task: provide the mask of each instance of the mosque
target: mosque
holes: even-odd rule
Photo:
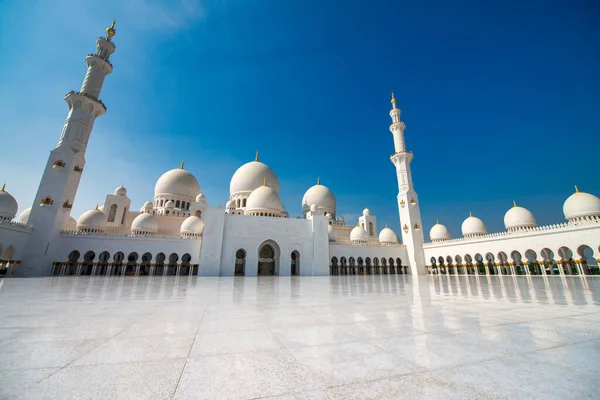
[[[391,123],[394,151],[390,159],[396,170],[399,190],[397,197],[402,240],[388,227],[378,230],[376,217],[365,208],[357,221],[346,221],[336,214],[337,202],[333,192],[319,181],[307,190],[301,201],[302,217],[291,218],[280,200],[278,176],[258,157],[238,168],[230,181],[230,197],[225,206],[211,206],[194,175],[183,166],[166,172],[156,182],[153,201],[148,201],[137,211],[133,210],[125,187],[120,186],[106,196],[103,203],[84,213],[76,220],[70,215],[85,165],[85,154],[95,119],[106,112],[106,106],[99,98],[105,77],[113,71],[110,58],[116,49],[113,39],[116,33],[114,22],[96,42],[96,53],[86,56],[87,70],[81,89],[64,95],[69,111],[56,147],[51,151],[33,203],[20,213],[17,201],[3,186],[0,192],[0,273],[17,276],[84,275],[179,275],[226,276],[370,274],[574,275],[597,274],[600,257],[600,198],[577,190],[563,203],[565,222],[539,227],[532,212],[515,204],[504,215],[505,232],[488,233],[483,220],[471,215],[461,224],[463,237],[452,239],[445,225],[437,223],[429,230],[430,242],[425,242],[417,193],[414,188],[410,166],[414,155],[406,147],[401,111],[392,95]]]

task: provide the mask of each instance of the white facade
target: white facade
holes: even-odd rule
[[[191,274],[203,276],[312,275],[377,273],[568,274],[593,272],[589,267],[600,257],[600,198],[578,191],[565,201],[564,213],[568,223],[539,228],[530,210],[515,205],[505,216],[506,232],[489,234],[482,220],[470,215],[462,225],[463,239],[451,239],[447,229],[438,223],[430,231],[432,243],[425,243],[418,197],[413,184],[410,165],[414,155],[406,149],[405,126],[393,95],[391,114],[394,151],[390,158],[396,170],[399,191],[397,196],[402,242],[388,226],[378,232],[376,218],[367,208],[353,225],[337,214],[337,201],[331,190],[319,182],[308,189],[300,202],[303,218],[290,218],[279,197],[279,183],[275,172],[258,157],[240,167],[233,175],[230,184],[230,196],[225,208],[210,206],[195,177],[184,165],[166,172],[156,181],[153,198],[134,211],[125,187],[119,186],[99,205],[85,213],[76,221],[70,215],[85,164],[85,153],[95,118],[105,113],[107,107],[98,99],[106,75],[113,72],[109,57],[115,52],[113,24],[107,31],[107,37],[97,39],[97,52],[86,58],[88,69],[80,91],[66,94],[69,113],[56,148],[51,152],[33,204],[17,217],[18,202],[3,187],[0,191],[0,270],[22,276],[83,274],[94,275],[128,274],[141,275],[172,275]]]

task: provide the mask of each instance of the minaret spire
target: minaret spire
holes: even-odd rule
[[[259,150],[257,150],[256,153],[255,158],[255,162],[258,162],[259,160]]]

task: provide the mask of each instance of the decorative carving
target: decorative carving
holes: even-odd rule
[[[66,199],[62,206],[64,208],[71,209],[73,205],[71,204],[73,203],[69,203]]]
[[[404,202],[406,201],[402,200],[400,202],[401,207],[404,208],[406,203]]]
[[[407,233],[409,229],[408,225],[406,223],[403,227],[404,232]]]
[[[54,203],[53,199],[49,196],[48,196],[40,200],[40,205],[53,205]]]
[[[66,165],[66,163],[62,160],[58,160],[53,163],[53,168],[64,168]]]
[[[83,170],[83,168],[78,165],[77,165],[73,168],[75,172],[77,172],[81,173]]]
[[[411,199],[410,202],[411,206],[415,206],[417,203],[415,199]]]
[[[415,230],[419,230],[420,228],[419,224],[415,224],[414,227]]]

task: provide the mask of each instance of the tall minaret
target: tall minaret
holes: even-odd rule
[[[390,114],[392,121],[390,128],[394,141],[395,152],[390,158],[396,169],[398,182],[399,192],[397,196],[401,226],[402,236],[402,240],[407,249],[412,275],[419,275],[426,274],[425,260],[423,247],[424,239],[418,197],[413,185],[410,164],[413,158],[412,152],[407,151],[404,137],[405,123],[400,120],[401,111],[396,105],[396,100],[393,93],[391,101],[392,107]]]
[[[34,227],[23,254],[23,263],[17,273],[29,276],[50,275],[53,260],[53,250],[57,247],[61,231],[65,227],[74,201],[85,164],[85,153],[95,119],[106,112],[106,106],[99,98],[105,77],[112,72],[113,67],[109,60],[116,48],[112,40],[116,33],[115,20],[110,27],[106,29],[106,37],[97,38],[96,53],[86,56],[87,70],[80,92],[70,91],[64,98],[68,105],[69,111],[56,147],[51,152],[35,197],[27,223]]]

